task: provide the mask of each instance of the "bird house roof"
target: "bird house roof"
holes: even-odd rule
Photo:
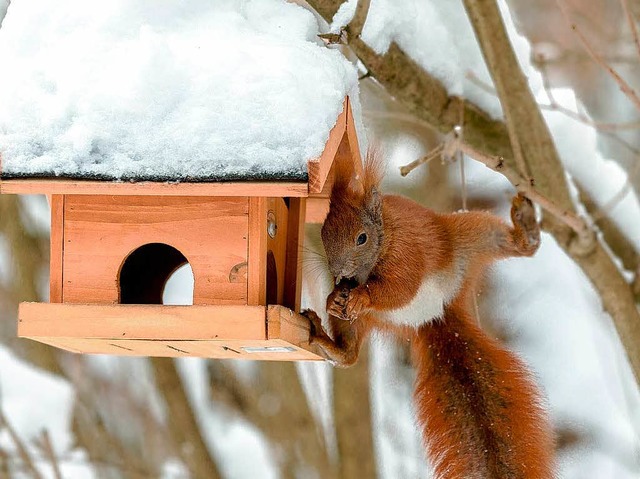
[[[308,185],[323,182],[329,167],[349,124],[353,125],[347,94],[357,92],[357,73],[338,51],[324,47],[316,37],[318,27],[314,16],[302,7],[277,0],[245,2],[190,2],[186,3],[92,2],[34,0],[29,2],[12,2],[0,28],[0,63],[6,73],[0,76],[0,121],[1,191],[54,193],[77,192],[113,194],[116,190],[130,193],[218,191],[222,195],[230,183],[253,181],[251,195],[275,195],[273,183],[281,183],[290,196],[302,196]]]

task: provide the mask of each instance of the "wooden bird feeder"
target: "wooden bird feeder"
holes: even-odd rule
[[[299,314],[301,290],[301,252],[304,222],[321,222],[326,215],[333,165],[344,161],[360,173],[362,166],[350,105],[347,99],[320,157],[308,161],[308,182],[220,182],[194,183],[122,182],[44,178],[0,179],[0,194],[47,194],[51,205],[50,303],[21,303],[17,335],[74,352],[139,356],[187,356],[273,360],[321,360],[309,344],[309,322]],[[163,289],[172,272],[188,262],[194,274],[193,306],[162,306]]]

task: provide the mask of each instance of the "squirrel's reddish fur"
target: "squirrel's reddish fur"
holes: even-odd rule
[[[524,365],[515,355],[502,347],[480,330],[463,307],[455,304],[446,308],[443,319],[423,326],[416,332],[412,346],[417,373],[417,378],[414,396],[417,412],[428,454],[438,478],[551,478],[554,452],[552,437],[540,402],[541,398]]]
[[[514,198],[511,215],[514,226],[510,227],[500,219],[486,212],[470,212],[445,215],[438,214],[404,197],[379,194],[377,190],[381,177],[380,161],[368,157],[363,179],[355,180],[338,167],[331,197],[331,207],[321,232],[330,269],[335,278],[348,278],[338,284],[327,300],[332,338],[323,330],[319,316],[310,311],[306,312],[312,324],[312,340],[339,366],[348,366],[356,362],[362,342],[373,328],[411,339],[417,375],[415,394],[416,409],[429,459],[438,479],[550,479],[554,477],[554,443],[551,429],[536,386],[522,361],[483,332],[469,313],[472,295],[486,267],[497,259],[513,256],[531,256],[539,247],[539,229],[531,203],[521,195]],[[431,281],[425,301],[430,301],[440,293],[442,300],[437,314],[418,316],[410,307],[426,280]]]

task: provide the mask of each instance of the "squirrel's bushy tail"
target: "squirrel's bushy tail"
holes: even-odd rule
[[[428,457],[433,466],[436,479],[553,479],[554,475],[554,442],[552,432],[538,392],[524,364],[512,353],[504,349],[480,329],[464,309],[454,305],[445,309],[444,318],[424,325],[419,329],[413,342],[413,351],[417,372],[415,399],[418,419],[422,428]]]

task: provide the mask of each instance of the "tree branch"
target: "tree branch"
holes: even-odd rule
[[[577,238],[579,242],[584,248],[589,249],[595,247],[595,242],[594,233],[583,219],[576,215],[573,211],[564,209],[560,207],[551,200],[538,192],[531,180],[529,180],[516,171],[505,165],[502,158],[492,157],[486,155],[473,149],[467,145],[460,143],[460,150],[465,154],[482,163],[489,168],[501,174],[510,181],[517,191],[522,193],[531,200],[538,204],[555,218],[569,227],[577,234]]]
[[[574,212],[563,168],[551,137],[511,46],[496,0],[463,0],[475,31],[504,110],[511,136],[517,136],[526,149],[525,160],[537,183],[540,179],[555,176],[556,189],[548,196],[552,201],[568,211]],[[562,246],[579,264],[600,293],[606,310],[611,314],[623,345],[627,352],[636,380],[640,380],[640,318],[631,289],[602,245],[593,238],[593,248],[586,248],[583,240],[577,246],[574,240],[563,241],[567,234],[566,227],[547,222],[547,226]]]
[[[465,144],[492,157],[502,157],[506,165],[517,170],[509,133],[504,122],[493,119],[473,103],[450,96],[442,84],[408,57],[396,44],[392,44],[384,55],[378,55],[357,36],[349,36],[349,46],[380,84],[410,112],[445,135],[457,125],[461,101],[465,120]],[[514,98],[507,103],[509,110],[508,118],[523,147],[523,153],[538,191],[566,211],[575,212],[567,187],[564,170],[560,164],[550,134],[539,124],[543,121],[526,83],[522,81],[523,74],[513,52],[498,9],[494,2],[476,3],[476,33],[483,48],[486,60],[495,82],[503,91],[499,93],[504,109],[505,93]],[[605,310],[612,316],[622,342],[627,351],[636,379],[640,378],[640,319],[631,289],[602,245],[596,241],[593,248],[573,248],[576,236],[569,228],[554,220],[546,218],[542,226],[552,234],[562,248],[578,263],[600,294]],[[342,2],[338,0],[307,0],[329,23]],[[527,133],[529,118],[536,121],[535,128]],[[508,80],[510,75],[516,75],[518,79]],[[523,88],[514,93],[513,88]]]

